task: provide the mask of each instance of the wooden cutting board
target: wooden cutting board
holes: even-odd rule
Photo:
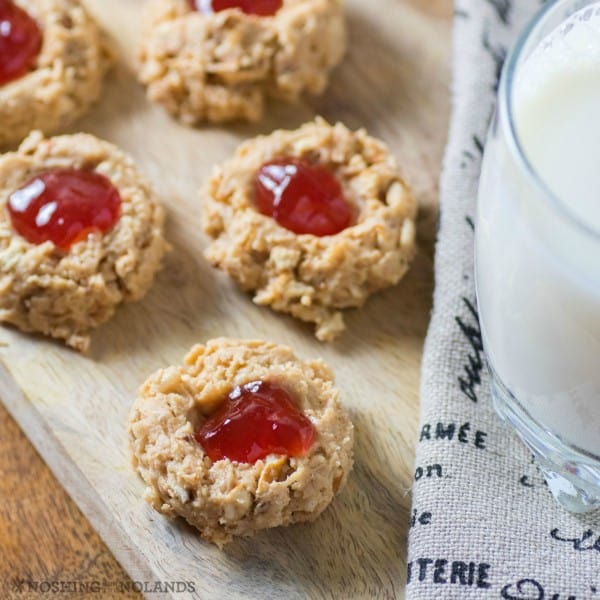
[[[83,357],[50,341],[0,328],[0,398],[131,576],[138,581],[189,582],[188,592],[163,596],[181,598],[393,598],[403,594],[406,566],[405,561],[418,407],[419,364],[430,311],[433,282],[432,261],[439,170],[448,121],[451,0],[347,0],[351,50],[323,98],[297,106],[277,106],[261,125],[188,130],[148,103],[132,72],[133,54],[139,24],[140,0],[87,0],[90,9],[115,40],[121,59],[108,79],[103,100],[77,127],[116,143],[135,158],[143,172],[152,179],[169,212],[167,235],[175,247],[150,294],[141,302],[121,308],[114,319],[96,332],[90,352]],[[126,432],[127,413],[140,383],[158,367],[179,363],[192,344],[222,335],[267,339],[292,346],[300,357],[321,357],[331,364],[356,427],[356,465],[346,488],[317,522],[274,530],[234,542],[222,552],[201,541],[193,529],[158,515],[141,500],[142,484],[130,466]],[[211,270],[201,255],[206,242],[201,232],[198,189],[215,163],[227,158],[241,140],[280,127],[293,128],[317,114],[368,130],[391,145],[422,206],[419,228],[421,250],[410,273],[400,285],[373,298],[362,310],[347,314],[348,331],[337,343],[325,346],[314,339],[310,328],[256,306],[224,276]]]

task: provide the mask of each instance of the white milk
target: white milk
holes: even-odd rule
[[[565,441],[600,457],[600,2],[578,14],[542,43],[520,68],[515,82],[513,107],[516,127],[525,156],[557,200],[550,200],[515,161],[514,152],[507,149],[502,136],[493,136],[488,147],[480,188],[477,233],[477,271],[479,303],[486,348],[491,365],[505,385],[534,418]],[[577,226],[576,219],[596,233]]]

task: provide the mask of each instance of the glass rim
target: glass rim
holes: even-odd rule
[[[531,37],[549,13],[557,6],[573,0],[551,0],[538,11],[521,32],[516,43],[508,55],[502,71],[498,95],[498,100],[500,116],[500,125],[506,130],[508,145],[513,156],[529,180],[537,190],[541,192],[544,198],[550,206],[572,225],[595,241],[600,243],[600,228],[593,227],[584,221],[570,209],[569,205],[557,194],[552,191],[550,187],[532,164],[525,151],[516,127],[513,102],[514,97],[513,93],[517,67],[525,48]]]

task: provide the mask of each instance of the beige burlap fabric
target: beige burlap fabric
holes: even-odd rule
[[[483,143],[495,100],[497,77],[507,51],[524,25],[542,4],[540,0],[457,0],[454,41],[454,112],[441,186],[441,223],[437,250],[435,306],[423,366],[421,430],[416,459],[410,541],[407,595],[410,600],[492,598],[527,600],[600,600],[600,514],[579,518],[565,512],[555,503],[529,452],[493,412],[476,308],[473,253],[476,194]]]

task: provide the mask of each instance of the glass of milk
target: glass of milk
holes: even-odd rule
[[[569,511],[587,512],[600,508],[600,1],[558,0],[548,3],[528,27],[506,63],[501,80],[498,105],[487,142],[479,192],[476,243],[477,292],[485,349],[492,375],[495,406],[500,415],[513,425],[536,457],[553,494]]]

